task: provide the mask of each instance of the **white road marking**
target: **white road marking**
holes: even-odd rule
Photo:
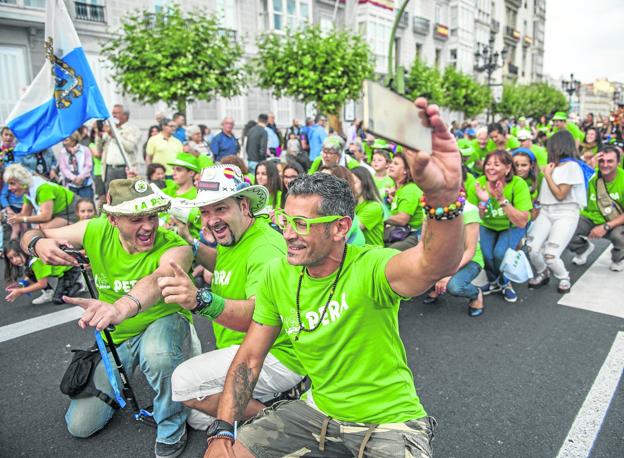
[[[624,302],[622,298],[624,294],[624,272],[614,272],[609,269],[611,262],[610,251],[612,246],[609,246],[591,266],[583,274],[573,285],[570,292],[559,300],[558,304],[614,316],[624,319]]]
[[[610,405],[614,394],[617,389],[624,367],[624,332],[618,332],[610,351],[581,407],[556,458],[585,458],[589,457],[592,449]]]
[[[80,318],[83,312],[81,307],[76,306],[71,308],[48,314],[16,323],[0,327],[0,343],[27,335],[39,331],[72,321]]]

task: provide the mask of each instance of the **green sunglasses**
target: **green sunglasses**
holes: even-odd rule
[[[316,224],[322,224],[334,222],[343,218],[345,216],[336,215],[332,215],[313,218],[307,218],[299,216],[289,216],[282,210],[275,210],[275,220],[278,227],[283,231],[285,230],[288,224],[298,235],[308,235],[310,232],[311,225]]]

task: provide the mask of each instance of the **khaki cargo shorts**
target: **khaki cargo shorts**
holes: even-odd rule
[[[239,428],[238,440],[258,458],[296,457],[362,457],[387,458],[391,457],[420,458],[432,458],[431,442],[436,423],[434,417],[426,417],[401,423],[374,425],[336,421],[301,400],[283,402],[266,409],[250,422]]]

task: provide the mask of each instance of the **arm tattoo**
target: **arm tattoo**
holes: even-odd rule
[[[423,235],[423,246],[424,250],[428,250],[430,247],[431,239],[432,235],[432,231],[430,230],[425,230],[425,231]]]
[[[240,363],[234,370],[234,397],[235,405],[234,418],[238,420],[245,419],[244,414],[252,394],[257,381],[254,377],[253,371],[248,367],[246,363]]]

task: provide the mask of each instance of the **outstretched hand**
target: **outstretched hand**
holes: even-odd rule
[[[122,311],[114,304],[110,304],[96,299],[86,298],[80,298],[63,296],[63,301],[69,304],[77,305],[83,308],[84,312],[78,323],[81,328],[94,327],[99,331],[103,330],[112,324],[118,324],[126,318],[126,314]]]
[[[423,191],[429,204],[433,206],[444,206],[456,200],[460,189],[462,173],[461,168],[461,159],[455,138],[450,132],[440,116],[438,105],[429,105],[426,99],[418,98],[415,102],[416,106],[422,110],[423,124],[432,129],[432,152],[406,150],[406,156],[410,164],[410,169],[416,183]]]
[[[193,310],[197,305],[196,297],[197,293],[197,289],[188,275],[176,262],[171,261],[170,266],[173,272],[173,276],[161,277],[158,280],[158,285],[161,289],[161,293],[166,303],[172,303],[177,304],[188,310]]]

